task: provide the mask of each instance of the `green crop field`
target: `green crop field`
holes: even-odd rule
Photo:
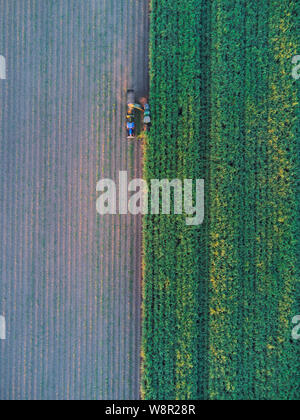
[[[299,3],[295,0],[211,0],[151,0],[150,52],[152,128],[147,140],[145,163],[146,179],[205,178],[205,222],[199,227],[186,226],[183,216],[146,216],[144,224],[143,348],[142,387],[144,399],[279,399],[284,400],[299,399],[299,344],[292,339],[292,318],[300,313],[299,300],[299,84],[292,76],[292,58],[299,53]]]

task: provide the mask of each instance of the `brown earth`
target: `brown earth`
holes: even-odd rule
[[[96,214],[96,182],[103,177],[118,179],[119,170],[128,170],[130,178],[142,176],[142,151],[140,142],[127,142],[125,124],[127,87],[133,83],[138,98],[148,95],[148,0],[65,0],[51,1],[29,0],[0,0],[0,53],[7,58],[7,81],[0,80],[0,163],[0,208],[1,253],[0,258],[0,314],[6,317],[7,341],[0,341],[0,399],[139,399],[140,378],[141,280],[141,218],[133,216],[114,216],[102,217]]]

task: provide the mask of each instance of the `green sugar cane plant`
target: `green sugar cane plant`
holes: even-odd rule
[[[242,0],[182,0],[151,0],[151,101],[153,124],[147,143],[145,158],[145,179],[205,178],[205,223],[199,227],[187,227],[183,216],[146,216],[144,222],[143,354],[143,399],[210,399],[214,400],[263,399],[298,399],[299,395],[297,344],[291,338],[291,320],[299,311],[299,149],[299,83],[291,77],[291,60],[299,51],[299,5],[293,0],[248,1]]]

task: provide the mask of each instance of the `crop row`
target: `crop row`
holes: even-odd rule
[[[144,308],[144,328],[143,338],[144,360],[143,391],[146,398],[162,398],[166,399],[185,398],[200,398],[206,388],[198,378],[203,370],[203,361],[199,359],[199,353],[203,353],[207,344],[206,321],[207,313],[204,309],[207,296],[204,272],[207,252],[204,245],[205,226],[190,228],[185,225],[184,216],[148,216],[145,220],[144,238],[145,254]],[[205,21],[205,17],[194,0],[184,2],[164,0],[152,1],[151,51],[151,105],[153,117],[153,124],[147,147],[145,173],[147,179],[203,178],[203,164],[206,145],[205,132],[202,136],[199,130],[202,107],[200,98],[201,84],[206,83],[201,73],[201,50],[195,47],[202,35],[201,21]]]

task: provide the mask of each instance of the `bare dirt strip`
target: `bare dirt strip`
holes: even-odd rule
[[[7,59],[7,80],[0,81],[0,304],[0,314],[6,317],[7,341],[0,340],[0,399],[138,399],[140,386],[141,288],[141,218],[134,216],[114,216],[102,217],[96,214],[96,182],[105,177],[118,179],[119,170],[128,170],[130,178],[142,176],[142,152],[140,142],[127,142],[125,129],[126,91],[132,81],[138,96],[146,94],[148,87],[148,0],[21,0],[0,0],[0,53]]]

